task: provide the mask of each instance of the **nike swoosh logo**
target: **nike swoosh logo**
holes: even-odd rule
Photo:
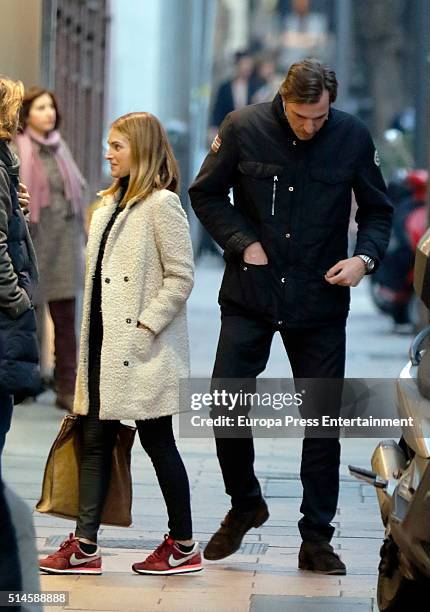
[[[193,558],[196,554],[196,552],[191,553],[191,554],[176,560],[172,553],[168,560],[169,565],[172,567],[176,567]]]
[[[93,559],[98,557],[88,558],[77,558],[75,553],[73,553],[70,558],[69,561],[70,565],[75,566],[83,564],[89,561],[90,560],[95,560]]]

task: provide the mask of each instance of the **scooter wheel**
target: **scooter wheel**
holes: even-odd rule
[[[429,593],[430,585],[429,580],[413,581],[404,578],[398,567],[392,572],[390,577],[384,575],[380,572],[378,577],[377,596],[378,609],[382,612],[403,612],[408,609],[411,610],[417,610],[422,602]]]

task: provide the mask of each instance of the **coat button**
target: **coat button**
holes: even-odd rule
[[[292,186],[290,186],[289,189],[290,192],[293,192],[294,191],[294,187]]]
[[[292,236],[290,235],[292,234],[288,233],[284,235],[286,236],[285,237],[288,239]]]
[[[283,277],[282,279],[281,277],[281,282],[284,283],[285,283],[285,277]]]
[[[126,321],[127,324],[131,324],[132,320],[129,318],[127,318]]]
[[[110,283],[110,278],[105,278],[105,283]]]
[[[129,281],[129,277],[125,276],[124,278],[124,282],[128,282]]]
[[[124,361],[123,364],[124,366],[128,366],[129,364],[129,362],[128,361]]]
[[[293,140],[292,143],[295,147],[297,144],[296,140]]]
[[[278,325],[282,325],[283,323],[283,321],[278,321],[278,323],[277,321]]]
[[[243,268],[244,271],[247,271],[248,268],[245,266]]]

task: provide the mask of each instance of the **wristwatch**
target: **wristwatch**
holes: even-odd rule
[[[375,260],[369,256],[362,254],[358,254],[357,257],[358,257],[364,262],[366,270],[366,274],[368,274],[372,272],[375,266]]]

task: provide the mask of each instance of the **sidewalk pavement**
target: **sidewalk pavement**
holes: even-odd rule
[[[143,559],[161,540],[167,524],[164,503],[150,462],[136,441],[133,451],[133,527],[127,529],[102,527],[99,540],[104,551],[102,576],[42,576],[42,590],[66,590],[70,596],[68,610],[173,612],[185,609],[189,612],[270,612],[287,610],[293,612],[366,612],[376,610],[375,593],[379,550],[383,535],[375,491],[352,479],[347,470],[348,462],[368,467],[376,439],[346,439],[342,441],[341,489],[337,513],[333,523],[336,529],[332,543],[347,565],[348,573],[346,577],[317,575],[297,570],[297,557],[300,541],[297,526],[302,491],[299,476],[301,439],[256,439],[256,470],[270,509],[270,519],[263,527],[251,530],[238,553],[221,562],[206,562],[205,570],[199,574],[165,577],[132,575],[131,563]],[[38,499],[46,457],[63,415],[53,404],[53,396],[47,392],[37,403],[18,406],[15,411],[12,429],[8,437],[4,460],[5,480],[33,507]],[[392,335],[389,321],[380,316],[369,302],[367,286],[363,285],[353,290],[353,305],[348,327],[348,376],[395,377],[406,360],[410,337]],[[228,498],[224,493],[213,440],[195,439],[177,439],[188,471],[191,486],[195,536],[204,546],[229,508]],[[216,302],[221,270],[208,263],[197,271],[195,288],[189,304],[189,319],[192,355],[192,374],[196,377],[209,377],[211,372],[219,327],[219,314]],[[43,555],[54,550],[75,526],[72,522],[34,513],[38,551]],[[290,376],[290,370],[279,335],[276,336],[265,377]]]

